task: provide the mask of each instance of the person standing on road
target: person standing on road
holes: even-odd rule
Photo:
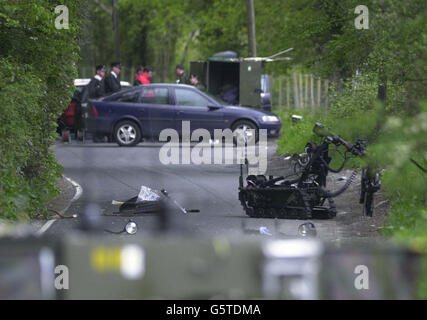
[[[111,65],[111,72],[105,78],[105,93],[108,94],[112,94],[121,90],[120,78],[119,77],[121,70],[121,66],[120,62],[113,62]]]
[[[176,72],[177,79],[176,82],[178,84],[189,84],[189,79],[186,77],[184,67],[181,65],[177,65],[175,70]]]
[[[81,103],[86,103],[90,99],[96,99],[101,97],[105,95],[105,91],[103,79],[105,75],[106,71],[106,69],[105,65],[100,65],[96,66],[96,72],[95,76],[91,79],[88,85],[83,89],[81,99]]]
[[[96,74],[91,80],[87,86],[83,89],[81,97],[81,104],[79,110],[79,114],[77,118],[80,121],[79,124],[80,129],[83,131],[83,139],[85,139],[86,134],[88,114],[89,112],[87,103],[89,99],[97,99],[105,95],[105,91],[103,78],[104,78],[106,71],[105,65],[98,65],[96,68]],[[92,138],[95,142],[99,140],[103,139],[103,136],[96,135]]]

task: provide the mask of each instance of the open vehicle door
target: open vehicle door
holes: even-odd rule
[[[240,105],[249,106],[260,106],[261,102],[261,85],[262,61],[249,61],[245,60],[240,63],[240,80],[239,99]]]

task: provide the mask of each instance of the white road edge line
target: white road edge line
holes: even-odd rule
[[[57,219],[53,219],[48,221],[36,232],[36,236],[40,237],[44,232],[46,232]]]
[[[67,207],[60,211],[61,214],[63,214],[67,211],[70,206],[72,202],[76,201],[81,197],[83,190],[81,186],[75,181],[70,178],[63,175],[63,177],[73,185],[75,189],[75,194],[73,198],[71,200]],[[48,221],[35,233],[37,237],[39,237],[45,233],[58,219],[52,219]]]
[[[71,203],[77,200],[81,197],[83,190],[81,186],[76,182],[70,178],[63,176],[66,180],[70,182],[76,189],[76,192],[68,207],[62,211],[66,212],[65,211],[67,210]]]

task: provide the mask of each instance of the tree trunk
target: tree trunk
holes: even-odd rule
[[[118,0],[112,0],[112,8],[113,28],[114,32],[115,48],[115,52],[117,61],[120,61],[120,56],[119,37],[118,18],[118,16],[116,6]]]

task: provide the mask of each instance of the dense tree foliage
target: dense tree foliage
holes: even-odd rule
[[[394,0],[369,0],[364,3],[369,9],[369,30],[356,30],[354,23],[356,16],[355,9],[360,3],[355,0],[255,0],[258,56],[268,56],[289,47],[294,47],[293,62],[277,62],[268,66],[269,73],[283,74],[296,67],[335,81],[339,90],[344,86],[343,82],[360,74],[369,75],[372,81],[387,87],[391,99],[398,98],[408,106],[419,98],[418,93],[422,92],[425,64],[425,35],[419,32],[425,29],[425,2],[420,0],[405,2]],[[160,80],[164,81],[173,76],[173,68],[176,63],[187,63],[191,60],[204,59],[219,51],[234,50],[242,56],[248,56],[248,47],[246,17],[246,1],[216,0],[163,1],[133,0],[118,0],[121,56],[123,64],[127,66],[148,65],[153,66]],[[114,60],[113,37],[111,17],[104,8],[111,8],[111,1],[99,0],[87,4],[89,20],[86,30],[86,36],[82,40],[83,47],[82,64],[92,66],[96,63],[107,63]],[[89,37],[90,44],[84,41]]]
[[[2,0],[0,4],[0,170],[0,219],[22,219],[45,211],[45,203],[55,192],[55,184],[60,171],[49,148],[54,142],[57,118],[68,103],[72,90],[72,80],[76,75],[76,65],[79,51],[75,41],[78,30],[78,1],[63,1],[68,6],[70,19],[69,29],[55,29],[55,23],[57,2],[48,0],[31,1],[21,0]]]

